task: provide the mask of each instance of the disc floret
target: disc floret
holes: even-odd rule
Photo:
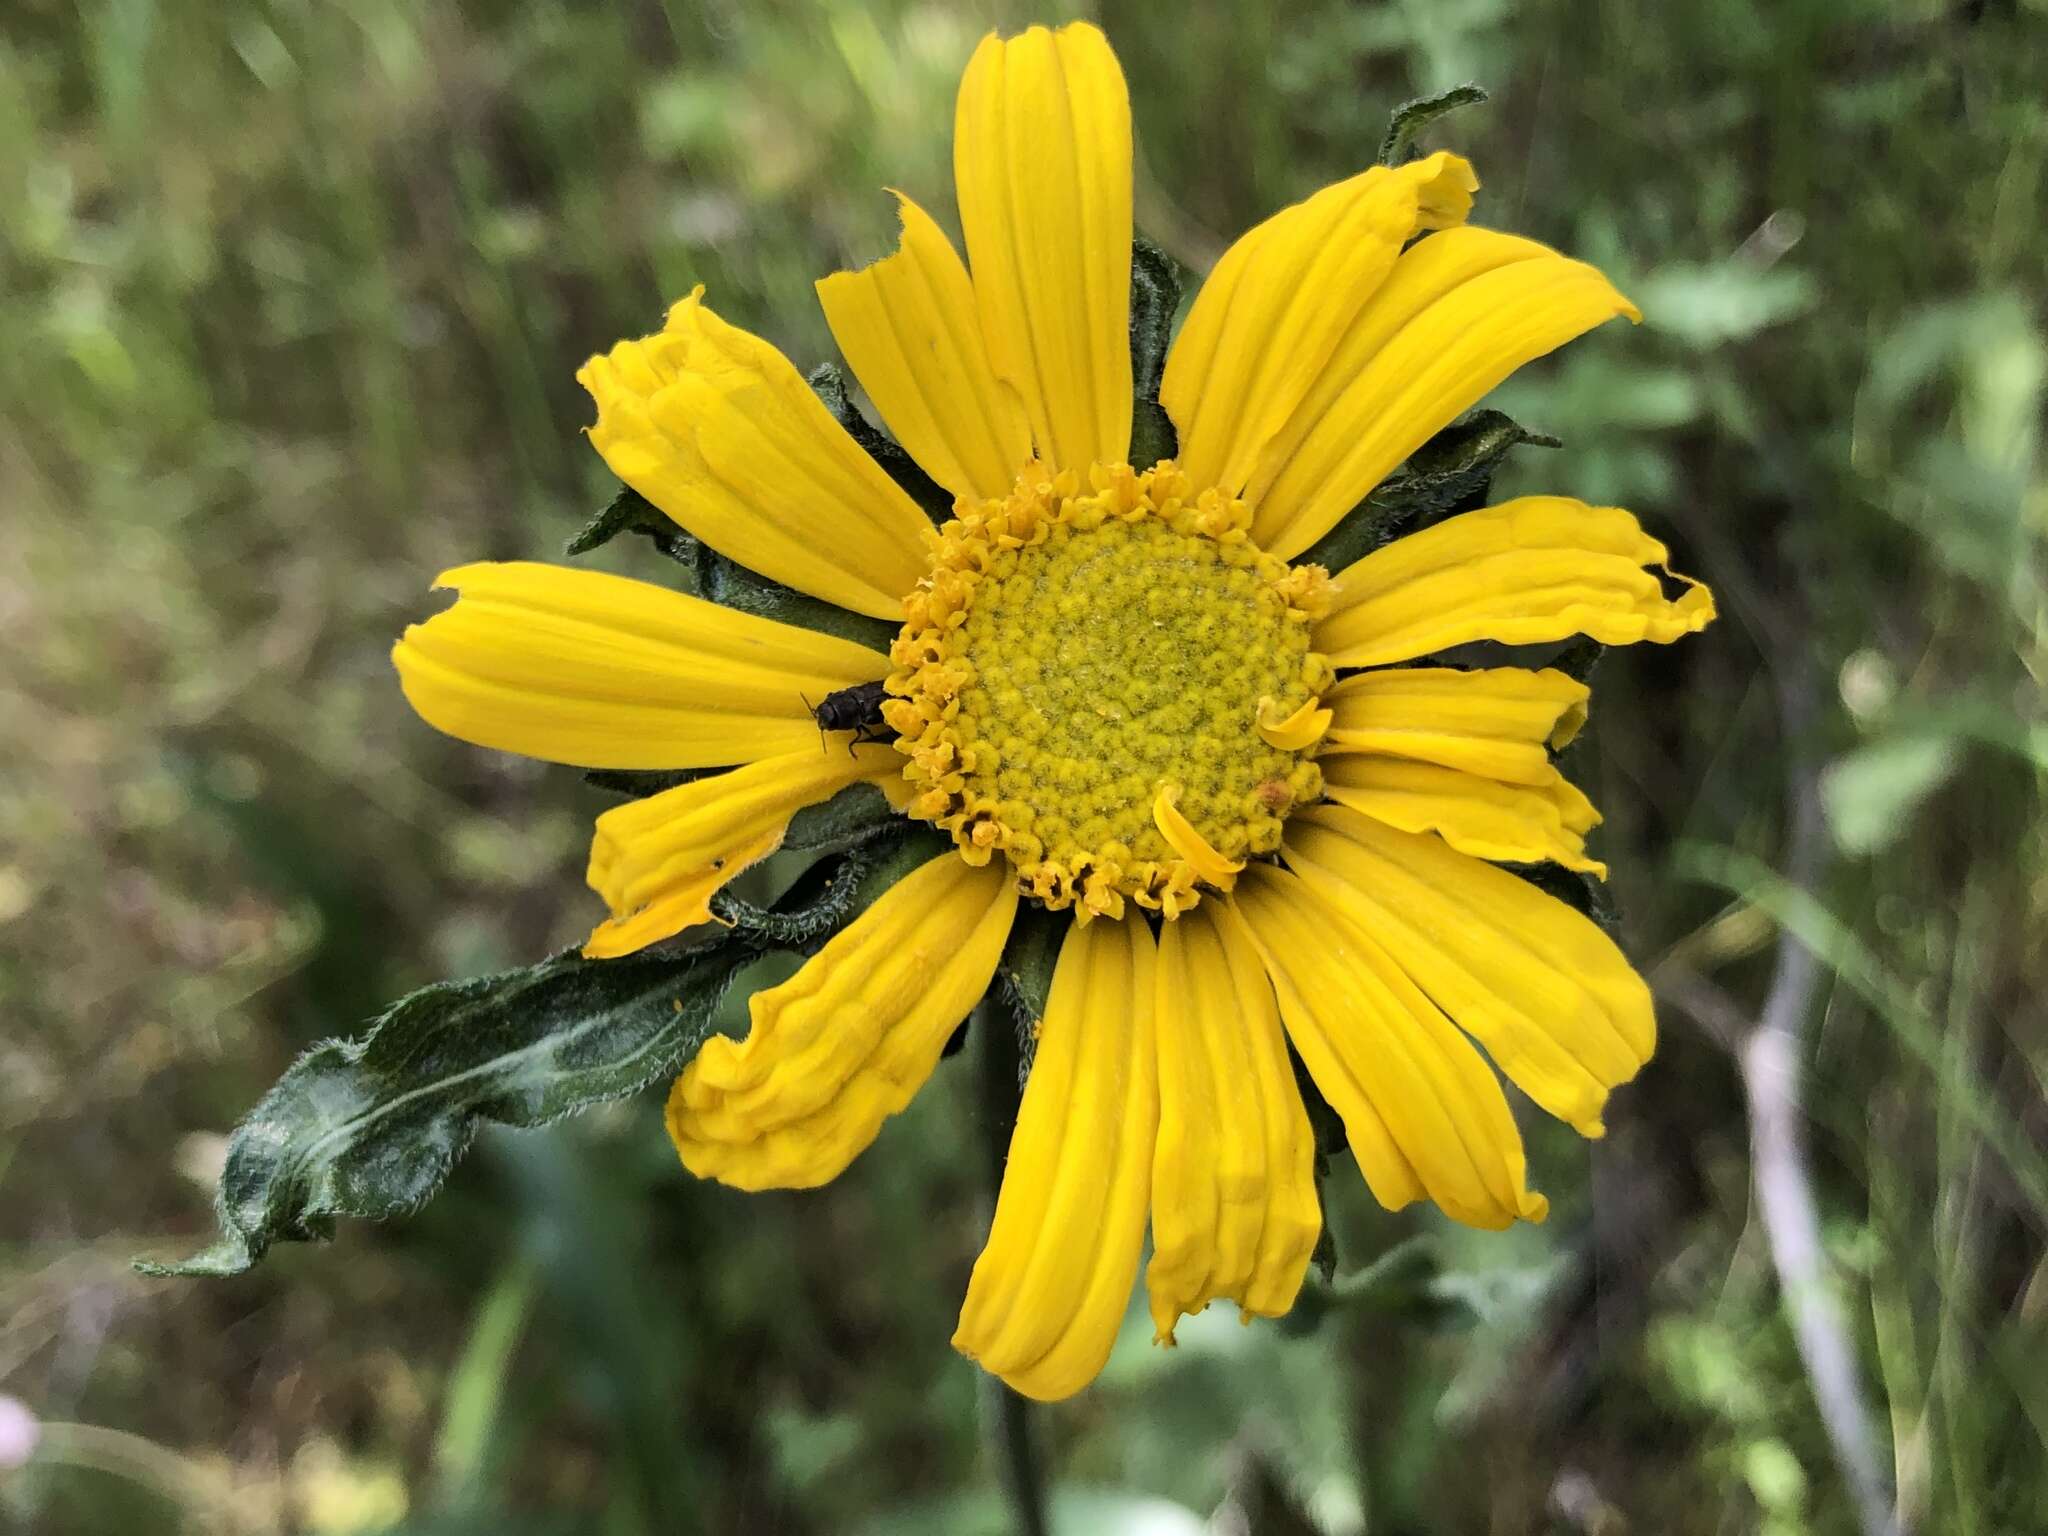
[[[1197,493],[1171,460],[1146,471],[1096,465],[1088,473],[1027,471],[1006,498],[957,504],[954,518],[933,535],[933,570],[905,601],[907,621],[894,646],[884,716],[897,734],[915,814],[950,832],[968,861],[983,864],[1000,851],[1016,868],[1022,888],[1049,907],[1120,918],[1127,898],[1170,917],[1195,905],[1202,887],[1226,888],[1245,860],[1277,850],[1288,811],[1319,797],[1322,779],[1301,726],[1334,673],[1310,644],[1310,624],[1327,606],[1327,574],[1318,566],[1291,567],[1252,544],[1245,504],[1211,489]]]

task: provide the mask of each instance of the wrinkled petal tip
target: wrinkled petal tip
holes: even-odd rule
[[[1481,184],[1471,163],[1461,155],[1440,150],[1422,162],[1424,178],[1417,187],[1417,225],[1424,229],[1442,229],[1463,223],[1469,214],[1475,194]]]
[[[1549,1202],[1545,1196],[1535,1191],[1524,1190],[1518,1193],[1518,1215],[1522,1220],[1535,1224],[1540,1224],[1546,1220],[1549,1210]]]
[[[1245,860],[1226,860],[1177,808],[1180,786],[1169,784],[1161,788],[1154,801],[1153,814],[1155,825],[1168,844],[1188,865],[1199,880],[1225,890],[1230,888],[1237,873],[1245,867]]]
[[[1257,713],[1257,728],[1263,739],[1278,750],[1301,751],[1319,741],[1328,730],[1334,718],[1334,710],[1319,707],[1319,698],[1311,697],[1284,719],[1274,719],[1278,705],[1269,696],[1261,698]]]

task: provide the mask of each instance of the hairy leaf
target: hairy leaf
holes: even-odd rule
[[[697,542],[634,488],[622,484],[612,500],[566,543],[565,554],[571,558],[591,552],[627,532],[646,536],[662,554],[688,567],[694,564]]]
[[[338,1217],[380,1220],[416,1209],[435,1192],[486,1120],[522,1128],[539,1126],[604,1100],[627,1096],[692,1059],[735,972],[758,952],[748,945],[723,943],[690,955],[590,961],[571,951],[527,969],[427,987],[392,1005],[359,1039],[326,1041],[300,1057],[233,1132],[215,1200],[221,1236],[211,1248],[179,1263],[137,1262],[142,1273],[160,1276],[227,1276],[247,1271],[274,1242],[329,1239]]]
[[[1488,92],[1474,83],[1465,83],[1432,96],[1411,100],[1395,110],[1379,151],[1379,163],[1390,167],[1400,165],[1419,156],[1413,141],[1441,117],[1460,108],[1481,103],[1488,99]]]
[[[1143,236],[1134,236],[1129,324],[1134,393],[1134,409],[1130,464],[1142,469],[1177,453],[1177,431],[1158,400],[1166,357],[1183,288],[1179,264],[1168,253]]]

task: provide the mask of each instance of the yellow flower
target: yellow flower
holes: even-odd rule
[[[1488,1229],[1543,1215],[1495,1069],[1584,1135],[1654,1047],[1648,989],[1590,920],[1494,862],[1552,862],[1601,875],[1583,840],[1599,816],[1551,761],[1585,716],[1587,688],[1559,671],[1405,664],[1470,642],[1673,641],[1714,617],[1706,588],[1657,574],[1666,552],[1626,511],[1540,496],[1448,517],[1335,573],[1293,564],[1405,459],[1519,366],[1632,307],[1594,268],[1466,222],[1477,178],[1455,154],[1363,172],[1271,217],[1232,246],[1203,286],[1167,359],[1159,399],[1179,433],[1175,460],[1131,466],[1131,143],[1128,94],[1103,35],[1083,23],[979,45],[958,95],[954,169],[968,261],[908,197],[895,254],[817,285],[828,323],[884,423],[956,504],[938,531],[770,346],[685,297],[659,333],[592,359],[580,375],[600,411],[590,439],[615,472],[705,545],[800,592],[904,625],[889,655],[620,577],[533,564],[467,565],[441,578],[461,600],[404,637],[394,659],[418,713],[465,740],[570,764],[617,769],[732,767],[601,816],[589,876],[612,910],[585,953],[622,955],[707,920],[715,890],[778,847],[791,814],[865,780],[958,845],[899,881],[783,984],[755,994],[745,1040],[712,1039],[674,1086],[667,1121],[686,1166],[745,1189],[816,1186],[838,1175],[932,1072],[948,1037],[989,987],[1021,900],[1070,912],[988,1242],[974,1270],[954,1343],[1023,1393],[1057,1399],[1086,1385],[1109,1354],[1152,1223],[1146,1282],[1159,1338],[1215,1297],[1267,1316],[1290,1307],[1320,1228],[1311,1136],[1287,1043],[1340,1116],[1371,1192],[1390,1209],[1421,1199]],[[835,690],[882,680],[892,741],[821,751],[810,704]]]

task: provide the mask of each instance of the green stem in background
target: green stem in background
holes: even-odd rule
[[[1043,1471],[1028,1402],[994,1375],[983,1373],[980,1378],[983,1431],[996,1465],[998,1481],[1014,1515],[1017,1536],[1049,1536]],[[977,1062],[980,1100],[978,1117],[984,1138],[991,1210],[1000,1183],[1019,1102],[1021,1058],[1018,1036],[1009,1010],[992,994],[977,1007],[970,1022],[970,1044]]]

